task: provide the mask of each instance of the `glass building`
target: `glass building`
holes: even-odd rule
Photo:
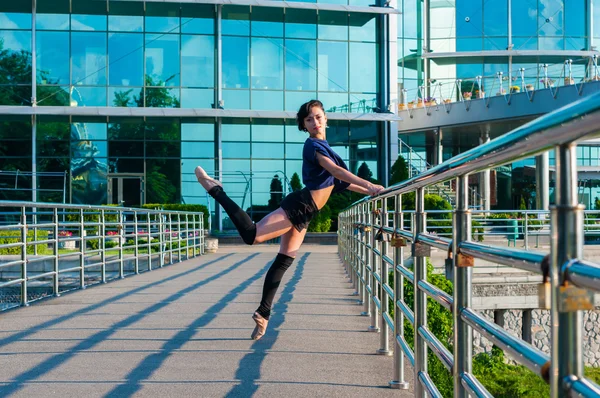
[[[514,92],[524,96],[523,90],[555,89],[560,86],[588,83],[587,94],[594,91],[600,78],[597,65],[597,43],[600,38],[600,0],[403,0],[398,3],[397,45],[397,101],[404,104],[429,97],[452,102],[461,101],[465,92],[470,92],[469,98],[486,98]],[[474,123],[467,120],[474,115],[465,114],[464,123],[430,126],[424,111],[410,116],[417,120],[409,132],[402,122],[398,123],[400,147],[408,145],[423,163],[436,164],[518,127],[539,115],[524,107],[522,116],[509,112],[485,123]],[[535,186],[535,172],[540,160],[529,159],[496,170],[498,196],[503,197],[495,205],[502,209],[519,208],[520,198],[515,196],[515,186],[522,185]],[[600,142],[588,142],[578,148],[580,172],[580,201],[594,209],[594,199],[600,196]],[[551,95],[535,96],[536,107],[542,108],[539,101],[546,101],[545,112],[564,105],[554,105]],[[549,153],[549,171],[551,177],[554,164],[553,153]],[[549,196],[552,201],[553,184],[550,179]],[[534,199],[527,206],[537,206]],[[414,127],[422,122],[423,130]]]
[[[395,9],[364,0],[335,0],[312,2],[253,1],[251,6],[199,1],[14,0],[0,5],[0,199],[14,199],[95,204],[192,203],[211,204],[194,177],[194,167],[199,164],[222,179],[227,190],[244,207],[267,205],[271,192],[270,186],[275,174],[287,191],[293,173],[301,174],[301,149],[307,134],[298,131],[294,118],[299,105],[311,99],[321,99],[329,114],[328,141],[355,172],[364,161],[376,177],[385,183],[392,154],[397,151],[388,142],[396,116],[388,110],[396,79],[394,34],[381,34],[395,30]]]

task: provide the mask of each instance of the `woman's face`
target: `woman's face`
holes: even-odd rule
[[[325,136],[325,130],[327,123],[327,118],[325,114],[321,108],[317,106],[313,106],[310,111],[307,117],[304,118],[304,126],[309,133],[311,137]]]

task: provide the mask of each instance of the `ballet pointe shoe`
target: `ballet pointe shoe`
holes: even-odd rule
[[[212,178],[206,173],[204,169],[199,166],[198,165],[195,169],[195,174],[199,183],[204,187],[206,191],[208,191],[213,188],[213,187],[218,186],[222,188],[222,183],[219,181]]]
[[[258,340],[262,337],[264,336],[268,324],[268,320],[263,317],[257,312],[255,312],[251,318],[255,321],[256,325],[250,337],[254,340]]]

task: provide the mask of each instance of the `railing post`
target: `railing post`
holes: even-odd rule
[[[344,227],[343,231],[346,233],[348,245],[345,249],[347,256],[350,260],[349,269],[353,283],[354,292],[353,293],[354,296],[359,296],[359,286],[360,284],[358,276],[360,264],[358,260],[359,259],[358,255],[359,245],[352,226],[357,222],[358,208],[354,207],[344,218]]]
[[[58,232],[58,226],[59,222],[58,213],[58,209],[56,206],[53,210],[53,234],[54,238],[53,253],[54,257],[53,262],[54,267],[53,288],[53,293],[55,297],[59,297],[59,250],[58,245],[59,241]]]
[[[164,229],[163,216],[162,212],[161,212],[157,214],[159,225],[159,266],[161,269],[164,265],[165,248],[164,237]]]
[[[80,217],[79,221],[80,243],[80,260],[79,264],[80,270],[80,289],[86,289],[85,280],[85,254],[86,240],[84,235],[85,233],[84,210],[80,208],[79,213],[79,217]]]
[[[390,386],[395,389],[409,389],[409,383],[405,381],[404,370],[404,364],[405,356],[396,336],[404,336],[404,315],[396,303],[404,300],[404,293],[403,289],[404,283],[404,279],[402,273],[398,271],[397,266],[403,266],[403,259],[404,251],[403,247],[395,247],[394,252],[394,302],[393,306],[394,312],[394,328],[395,334],[394,339],[394,367],[393,380],[389,382]],[[397,229],[403,229],[402,200],[402,195],[397,195],[395,202],[394,225],[393,224],[394,231]]]
[[[106,283],[106,254],[105,256],[106,248],[105,242],[106,238],[105,217],[105,211],[101,209],[100,214],[100,226],[99,230],[100,230],[101,241],[99,245],[101,249],[100,255],[101,257],[101,283]]]
[[[551,314],[551,358],[550,385],[552,398],[567,396],[562,383],[568,375],[573,375],[578,378],[583,377],[582,335],[582,312],[576,299],[579,289],[570,285],[563,270],[563,266],[568,260],[582,258],[583,239],[582,228],[582,215],[584,207],[578,203],[577,188],[577,157],[575,144],[567,144],[556,147],[556,174],[555,201],[556,205],[552,207],[550,276],[552,289]]]
[[[372,302],[371,320],[371,324],[367,331],[371,332],[380,332],[379,326],[378,309],[374,300],[377,296],[377,280],[375,275],[377,272],[377,255],[375,252],[376,247],[375,232],[376,217],[375,212],[377,204],[377,200],[371,201],[371,210],[369,211],[370,225],[371,225],[370,232],[370,238],[371,250],[370,254],[371,262],[370,284],[371,292],[370,302]]]
[[[381,282],[379,288],[379,294],[381,307],[380,316],[381,329],[380,340],[380,349],[376,352],[380,355],[388,356],[392,355],[392,351],[389,350],[389,326],[384,317],[384,314],[389,315],[389,298],[384,286],[389,281],[389,269],[388,264],[383,257],[388,255],[388,243],[384,233],[380,249],[380,270]],[[380,215],[381,227],[387,227],[388,222],[387,217],[387,198],[382,198],[382,206]]]
[[[27,271],[27,228],[26,207],[22,205],[21,210],[21,240],[22,244],[21,251],[21,278],[22,280],[21,285],[21,306],[29,306],[28,302]]]
[[[133,210],[134,226],[134,257],[135,255],[134,264],[134,270],[135,274],[139,274],[139,258],[138,237],[138,216],[137,211]]]
[[[147,266],[147,270],[150,271],[152,270],[152,242],[153,236],[152,238],[151,227],[150,214],[149,210],[146,214],[147,228],[147,241],[148,255]]]
[[[363,287],[363,294],[364,310],[361,315],[366,316],[371,316],[371,296],[368,289],[370,282],[370,273],[369,269],[371,256],[369,254],[369,250],[366,245],[369,243],[369,234],[364,228],[362,236],[364,250],[363,255],[363,278],[364,282]],[[370,220],[369,203],[364,203],[362,211],[363,216],[362,216],[364,224],[369,224]]]
[[[470,241],[471,233],[471,215],[468,200],[468,176],[461,176],[456,179],[457,188],[456,193],[456,206],[454,211],[452,248],[454,269],[453,308],[452,312],[454,328],[454,366],[453,370],[454,388],[453,398],[468,398],[469,394],[463,386],[461,380],[463,373],[472,373],[472,329],[466,323],[461,320],[462,309],[471,307],[472,285],[472,270],[471,263],[465,259],[458,249],[461,242]]]
[[[360,265],[361,269],[360,274],[361,281],[360,298],[363,308],[362,316],[370,316],[370,308],[369,299],[366,287],[368,283],[366,267],[367,263],[366,234],[363,228],[362,233],[359,231],[361,241],[360,244],[360,255],[361,261]],[[364,203],[359,205],[360,211],[359,218],[361,225],[367,222],[366,206]]]
[[[169,250],[168,248],[169,256],[169,264],[172,265],[173,263],[173,228],[172,217],[172,213],[168,212],[169,232]]]
[[[124,278],[124,246],[127,240],[126,237],[124,222],[125,222],[124,216],[124,212],[119,209],[118,212],[118,220],[119,224],[118,224],[119,248],[119,278],[122,279]]]
[[[414,364],[415,396],[419,398],[425,398],[426,392],[419,380],[419,373],[427,374],[427,360],[428,348],[425,341],[418,332],[421,327],[427,327],[427,298],[425,293],[418,288],[419,280],[427,281],[427,270],[426,257],[417,252],[417,235],[426,231],[426,214],[424,208],[424,188],[421,187],[416,190],[416,207],[414,229],[414,240],[413,247],[414,269],[414,343],[415,348],[414,355],[415,366]]]

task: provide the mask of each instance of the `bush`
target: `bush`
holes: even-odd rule
[[[21,230],[5,230],[0,232],[0,245],[22,242],[21,237]],[[0,248],[0,255],[21,255],[21,247]],[[37,245],[37,254],[51,254],[52,252],[45,243]],[[42,230],[37,230],[37,240],[48,240],[48,231]],[[27,242],[30,243],[34,240],[34,232],[32,228],[27,231]],[[34,254],[34,246],[30,244],[27,248],[27,254]]]
[[[210,215],[206,206],[197,204],[146,204],[141,207],[147,209],[164,210],[171,211],[194,212],[201,212],[204,214],[203,221],[203,229],[207,229]]]
[[[328,205],[325,205],[317,214],[311,221],[308,227],[308,232],[328,232],[331,227],[331,211]]]

